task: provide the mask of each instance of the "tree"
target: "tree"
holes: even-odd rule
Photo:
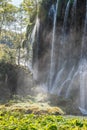
[[[9,4],[10,0],[0,0],[0,35],[1,33],[3,28],[6,29],[7,29],[7,26],[12,25],[12,24],[15,20],[15,13],[17,12],[17,8],[13,5],[10,3]]]
[[[21,54],[20,50],[21,51],[22,42],[24,38],[25,25],[24,20],[24,9],[23,11],[21,4],[20,7],[18,9],[16,16],[16,27],[15,25],[16,28],[15,29],[16,37],[20,37],[19,38],[17,45],[18,59],[18,65],[20,65],[20,60]]]

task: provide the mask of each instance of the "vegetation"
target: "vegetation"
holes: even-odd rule
[[[4,110],[0,110],[0,130],[67,130],[65,129],[70,130],[87,130],[87,120],[86,118],[74,117],[66,117],[62,116],[50,115],[41,115],[29,114],[20,110],[21,111],[13,111],[15,110],[10,111],[6,111],[3,109]]]
[[[14,100],[10,100],[10,101],[4,104],[0,105],[0,130],[67,130],[86,130],[87,128],[87,118],[85,117],[80,117],[68,116],[64,116],[64,112],[58,107],[53,107],[48,104],[49,103],[45,103],[37,102],[37,101],[35,96],[29,96],[25,98],[18,96],[14,96]]]

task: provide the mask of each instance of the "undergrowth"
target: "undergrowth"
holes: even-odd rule
[[[49,115],[41,115],[29,114],[17,111],[6,111],[3,109],[4,110],[0,110],[0,130],[87,130],[87,119],[82,117],[67,117],[63,116]]]

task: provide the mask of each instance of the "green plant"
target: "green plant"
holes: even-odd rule
[[[0,108],[0,130],[87,130],[87,118],[77,117],[68,117],[67,115],[67,117],[51,115],[41,115],[37,116],[39,115],[29,114],[24,113],[26,112],[20,111],[11,110],[3,108],[2,111]]]

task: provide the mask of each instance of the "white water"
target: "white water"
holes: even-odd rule
[[[72,22],[74,22],[75,24],[76,20],[76,12],[77,0],[74,0],[72,10]]]
[[[87,46],[85,46],[87,43],[86,39],[87,41],[87,0],[86,1],[86,16],[85,21],[84,32],[82,42],[81,56],[80,65],[80,107],[84,109],[87,109],[86,106],[86,102],[87,88],[87,59],[86,55],[87,51],[86,53],[85,48]]]
[[[69,0],[66,7],[64,19],[63,27],[62,31],[63,29],[63,40],[65,40],[66,35],[67,31],[66,33],[68,19],[70,6],[70,0]]]
[[[52,88],[51,93],[55,93],[54,92],[58,86],[59,83],[62,75],[64,71],[65,67],[66,61],[65,61],[62,67],[57,73],[57,75]]]
[[[80,107],[85,109],[86,104],[85,100],[86,102],[87,88],[87,60],[82,60],[80,64]]]
[[[75,79],[78,74],[78,69],[73,76],[69,86],[68,87],[65,97],[68,98],[72,87],[72,85]]]
[[[40,24],[40,20],[39,20],[38,16],[37,16],[35,24],[31,35],[31,44],[33,44],[35,40],[36,31],[37,32],[38,32]]]
[[[56,12],[55,7],[55,5],[53,4],[50,9],[49,11],[49,15],[50,17],[52,12],[53,14],[53,16]]]
[[[64,70],[64,68],[63,68],[58,72],[55,82],[51,91],[51,93],[55,93],[54,92],[58,86],[58,84],[60,80]]]
[[[63,82],[58,91],[58,95],[60,96],[62,89],[63,91],[64,86],[68,81],[69,83],[72,79],[73,72],[75,68],[73,67],[70,73],[69,74],[67,79]]]
[[[40,21],[38,17],[37,15],[36,22],[34,28],[32,32],[31,39],[31,43],[33,44],[35,40],[36,37],[36,43],[35,41],[36,47],[36,60],[37,58],[36,62],[37,61],[35,65],[34,66],[33,75],[33,79],[36,80],[38,79],[38,56],[39,42],[39,33]]]
[[[83,109],[84,108],[79,107],[79,109],[83,115],[87,115],[87,110]]]
[[[50,90],[52,87],[52,83],[55,72],[55,60],[54,62],[55,58],[55,50],[54,52],[55,46],[55,37],[56,29],[56,25],[57,13],[59,0],[57,0],[56,6],[56,10],[54,16],[53,29],[52,39],[51,48],[51,62],[50,69],[49,82],[49,86]]]

